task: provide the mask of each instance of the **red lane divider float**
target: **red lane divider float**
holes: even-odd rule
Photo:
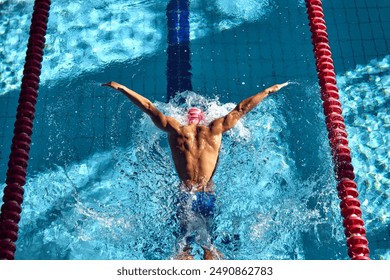
[[[369,259],[369,251],[367,238],[359,202],[358,198],[357,184],[353,181],[355,177],[351,159],[350,150],[348,146],[347,134],[345,130],[344,118],[342,116],[342,110],[336,83],[336,77],[328,39],[321,0],[306,0],[306,4],[310,28],[312,35],[313,50],[316,60],[317,73],[321,90],[321,98],[323,102],[324,113],[326,117],[326,124],[333,158],[338,194],[341,201],[340,206],[342,215],[344,219],[345,234],[347,239],[348,253],[351,259],[358,260],[365,260]]]
[[[26,180],[26,171],[28,163],[34,117],[39,85],[39,78],[41,71],[41,66],[51,0],[35,0],[34,7],[30,29],[30,37],[28,43],[20,94],[19,101],[14,129],[14,136],[12,141],[11,152],[9,159],[6,183],[0,217],[0,259],[13,260],[16,249],[15,243],[18,237],[18,223],[20,219],[21,205],[23,201],[24,187]]]

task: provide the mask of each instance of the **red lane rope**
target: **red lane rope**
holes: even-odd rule
[[[18,237],[18,223],[20,219],[21,207],[23,201],[24,187],[26,180],[26,171],[28,163],[34,117],[39,85],[39,78],[41,71],[41,66],[51,0],[35,0],[34,7],[30,29],[30,35],[28,43],[20,94],[11,149],[11,153],[9,158],[7,176],[0,216],[0,259],[13,260],[16,249],[15,243]]]
[[[354,180],[355,176],[353,167],[351,163],[351,158],[344,121],[336,82],[336,77],[327,34],[321,0],[306,0],[306,4],[310,28],[312,36],[313,49],[316,61],[316,65],[323,103],[324,113],[326,117],[326,123],[334,164],[334,170],[337,182],[338,195],[341,200],[340,206],[342,215],[344,219],[345,234],[347,239],[348,253],[351,259],[358,260],[362,259],[365,260],[369,259],[369,251],[367,238],[359,200],[357,199],[358,195],[357,186]]]

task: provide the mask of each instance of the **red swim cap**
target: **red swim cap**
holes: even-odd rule
[[[189,109],[187,117],[188,119],[188,121],[191,125],[192,123],[199,124],[203,119],[204,121],[204,115],[201,109],[193,107]]]

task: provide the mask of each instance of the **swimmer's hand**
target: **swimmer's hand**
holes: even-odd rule
[[[267,89],[268,93],[273,93],[278,91],[282,88],[288,85],[289,83],[290,82],[286,82],[282,84],[277,84]]]
[[[113,81],[110,81],[110,82],[102,84],[101,86],[105,86],[110,87],[117,90],[121,85]]]

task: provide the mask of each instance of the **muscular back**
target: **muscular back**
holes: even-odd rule
[[[209,127],[201,125],[190,124],[190,125],[181,126],[174,132],[169,133],[168,139],[172,153],[172,155],[179,178],[181,179],[189,190],[193,189],[194,187],[198,190],[208,190],[208,186],[217,164],[219,151],[221,144],[222,132],[217,132]]]
[[[210,191],[212,184],[209,184],[215,170],[217,164],[222,135],[226,131],[234,127],[238,120],[261,102],[266,97],[271,93],[273,93],[288,85],[288,82],[281,84],[277,84],[241,101],[232,111],[225,116],[214,120],[207,126],[192,124],[181,126],[178,121],[171,117],[166,116],[156,108],[152,102],[143,96],[124,86],[112,81],[102,85],[110,87],[123,93],[138,107],[144,112],[149,115],[157,127],[168,133],[172,156],[180,179],[181,179],[190,191],[195,187],[199,191]]]

